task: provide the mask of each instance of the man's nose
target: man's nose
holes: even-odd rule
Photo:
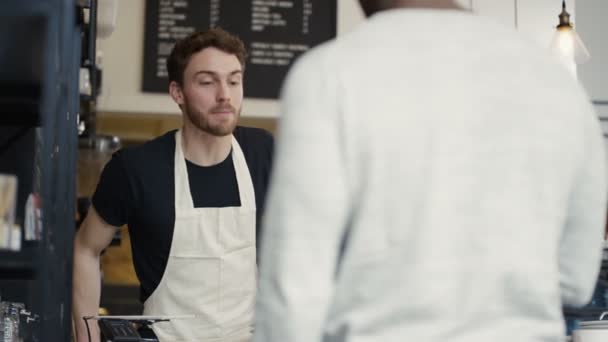
[[[230,100],[230,94],[229,87],[227,83],[228,82],[220,82],[217,93],[217,101],[220,102],[229,102]]]

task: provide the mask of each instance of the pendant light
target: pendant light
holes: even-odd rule
[[[563,0],[562,5],[562,11],[559,17],[559,24],[553,38],[551,49],[562,56],[577,64],[582,64],[588,61],[590,58],[589,52],[580,38],[574,29],[570,19],[570,15],[566,10],[566,2]]]

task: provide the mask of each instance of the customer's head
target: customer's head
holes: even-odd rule
[[[184,39],[177,42],[172,51],[167,62],[170,93],[183,112],[185,125],[192,125],[197,128],[213,135],[220,136],[231,134],[237,122],[243,98],[243,74],[245,65],[246,51],[243,42],[237,37],[223,30],[217,28],[194,33]]]
[[[403,8],[407,7],[412,8],[452,8],[457,9],[461,7],[454,0],[359,0],[361,6],[365,14],[369,16],[379,11],[402,7]]]

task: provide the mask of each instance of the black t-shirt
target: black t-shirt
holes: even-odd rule
[[[157,287],[162,277],[168,260],[173,234],[175,216],[174,171],[175,131],[171,131],[162,136],[138,146],[123,149],[115,153],[104,169],[92,200],[94,208],[107,223],[116,226],[128,225],[132,248],[134,267],[141,284],[141,301],[145,301]],[[202,167],[187,161],[187,166],[190,188],[195,207],[217,207],[240,206],[240,199],[234,166],[231,154],[216,166]],[[265,199],[272,159],[273,139],[269,132],[257,128],[237,127],[233,133],[243,152],[253,183],[257,209],[257,227],[256,232],[260,237],[259,224]]]

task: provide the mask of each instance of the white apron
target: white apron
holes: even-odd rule
[[[161,342],[243,342],[250,341],[253,329],[253,316],[256,285],[256,246],[255,241],[256,209],[253,185],[243,153],[236,139],[232,136],[232,154],[241,202],[241,207],[209,208],[194,208],[182,146],[182,133],[180,129],[176,134],[175,167],[175,220],[173,237],[166,269],[158,286],[144,304],[144,315],[195,315],[194,319],[177,320],[153,324],[153,329]]]

